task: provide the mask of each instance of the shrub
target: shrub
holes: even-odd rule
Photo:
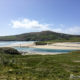
[[[16,54],[20,54],[21,53],[16,50],[17,49],[6,47],[2,47],[4,48],[0,48],[0,52],[6,53],[9,54],[14,54],[12,55]]]
[[[42,41],[38,41],[40,42],[35,42],[36,45],[47,45],[47,43]]]

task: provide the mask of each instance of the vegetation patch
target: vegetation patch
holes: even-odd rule
[[[6,52],[2,52],[0,48],[0,80],[5,80],[3,79],[8,80],[68,80],[70,79],[70,75],[72,74],[76,76],[76,75],[79,76],[80,76],[80,62],[77,63],[73,61],[80,61],[80,51],[71,52],[66,54],[50,55],[28,55],[24,56],[20,55],[16,55],[6,54]]]
[[[2,47],[1,49],[0,47],[0,52],[8,54],[12,54],[12,55],[16,54],[20,54],[21,53],[16,50],[16,49],[8,47]]]

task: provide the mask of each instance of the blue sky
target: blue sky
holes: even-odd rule
[[[10,35],[19,34],[27,32],[34,32],[39,31],[50,30],[58,32],[66,33],[71,34],[80,34],[80,0],[0,0],[0,36],[6,35]]]

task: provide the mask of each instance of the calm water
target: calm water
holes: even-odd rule
[[[10,45],[19,44],[28,43],[26,44],[31,43],[34,41],[0,41],[0,47],[4,47]]]
[[[49,52],[54,53],[65,53],[73,51],[74,50],[65,50],[53,49],[45,49],[33,48],[21,47],[13,47],[19,51],[26,52],[44,52],[49,53],[47,52],[51,53]],[[33,41],[1,41],[0,43],[0,47],[4,47],[8,45],[17,44],[21,44],[25,43],[30,44],[28,43],[33,43]],[[74,43],[73,42],[73,44],[74,44]],[[78,44],[79,44],[79,43],[78,42]]]
[[[65,53],[73,51],[74,50],[66,50],[54,49],[47,49],[35,48],[31,48],[21,47],[23,48],[19,47],[15,47],[15,49],[19,50],[17,51],[26,52],[41,52],[46,53],[44,52],[49,53]]]

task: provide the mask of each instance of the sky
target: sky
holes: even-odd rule
[[[80,0],[0,0],[0,36],[11,35],[19,34],[24,33],[35,32],[49,30],[62,33],[72,34],[76,35],[80,35]]]

